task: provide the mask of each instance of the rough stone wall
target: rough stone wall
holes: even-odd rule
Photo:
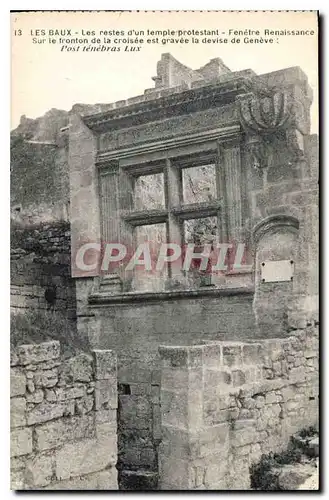
[[[153,301],[149,303],[142,298],[139,303],[122,304],[118,303],[94,311],[95,316],[87,316],[82,291],[83,281],[77,283],[78,301],[78,328],[79,336],[90,341],[92,348],[114,349],[118,354],[119,412],[118,443],[120,476],[123,488],[130,488],[139,484],[146,485],[148,489],[153,489],[157,483],[157,463],[158,445],[161,438],[160,425],[160,408],[159,403],[160,375],[158,347],[162,344],[180,345],[193,344],[202,337],[210,339],[227,338],[250,338],[254,330],[254,320],[252,312],[253,292],[214,297],[187,297],[178,299]]]
[[[255,244],[255,278],[256,286],[255,293],[254,310],[260,333],[264,336],[267,331],[275,325],[275,335],[279,335],[285,328],[288,315],[294,314],[299,319],[296,324],[305,325],[305,317],[318,320],[318,243],[319,239],[318,206],[318,136],[308,134],[305,138],[305,157],[294,164],[294,170],[290,169],[287,160],[282,158],[264,171],[247,166],[248,193],[252,225],[271,223],[277,219],[278,223],[273,225]],[[291,258],[294,262],[294,276],[292,283],[260,283],[260,263],[264,260],[279,260]],[[294,219],[298,222],[295,230],[284,223],[285,220]],[[276,298],[275,303],[270,301],[275,292]]]
[[[155,84],[155,89],[166,89],[181,85],[191,86],[192,83],[200,81],[204,83],[210,80],[210,81],[223,74],[231,73],[220,58],[216,58],[211,60],[205,65],[197,70],[194,70],[184,65],[177,60],[169,53],[164,53],[161,57],[157,64],[157,76],[153,77]],[[148,89],[150,92],[152,89]]]
[[[162,361],[161,392],[162,440],[159,453],[160,489],[250,489],[249,468],[252,463],[259,461],[262,454],[284,449],[291,435],[295,432],[311,425],[318,426],[318,328],[313,324],[305,329],[294,331],[294,336],[284,339],[261,340],[256,342],[216,342],[187,347],[160,347]]]
[[[69,319],[75,319],[76,312],[75,281],[71,279],[70,238],[70,228],[68,222],[44,224],[30,227],[13,224],[11,243],[11,310],[14,314],[28,310],[45,310],[50,308],[55,311],[60,311],[66,314]],[[46,294],[49,289],[49,297],[47,302]]]
[[[11,488],[15,490],[48,489],[92,489],[105,490],[117,489],[117,439],[116,435],[117,417],[117,394],[116,355],[111,351],[93,351],[92,356],[83,353],[61,363],[59,342],[54,341],[35,345],[21,345],[11,353]]]

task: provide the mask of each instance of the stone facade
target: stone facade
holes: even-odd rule
[[[232,73],[219,59],[193,72],[168,55],[163,55],[158,65],[154,88],[146,90],[143,95],[114,103],[105,111],[89,115],[72,114],[70,119],[69,154],[71,193],[72,273],[76,280],[78,331],[93,347],[108,348],[118,351],[119,413],[119,469],[122,488],[155,487],[160,436],[159,377],[159,345],[192,345],[200,339],[238,341],[267,337],[280,338],[290,336],[289,325],[299,328],[318,320],[317,248],[318,242],[317,204],[318,200],[317,137],[310,135],[310,110],[312,94],[305,74],[297,67],[257,76],[251,69]],[[86,242],[120,242],[132,247],[139,228],[151,224],[164,226],[155,234],[166,234],[167,240],[184,245],[183,228],[186,221],[198,217],[215,217],[219,242],[244,242],[247,246],[251,272],[228,273],[208,287],[189,279],[172,269],[167,280],[148,275],[139,280],[120,267],[112,276],[103,276],[98,268],[82,275],[75,265],[75,255],[80,245]],[[212,196],[203,202],[189,203],[184,200],[182,171],[210,164],[215,168],[216,187]],[[136,202],[135,187],[144,184],[148,177],[162,174],[164,182],[157,183],[157,190],[164,189],[164,201],[154,209],[141,209]],[[260,266],[267,261],[293,262],[293,280],[263,282]]]
[[[74,489],[113,490],[117,489],[117,392],[116,355],[111,351],[93,351],[92,355],[83,353],[61,362],[60,342],[53,341],[40,344],[22,345],[11,352],[11,488],[15,490],[59,490]]]
[[[162,363],[161,378],[161,396],[162,438],[159,455],[159,487],[163,490],[179,489],[186,490],[250,490],[249,467],[260,460],[261,455],[285,449],[291,435],[311,425],[318,426],[319,388],[318,357],[318,328],[313,324],[302,330],[295,330],[293,336],[283,339],[261,340],[247,343],[216,341],[188,347],[160,347]]]

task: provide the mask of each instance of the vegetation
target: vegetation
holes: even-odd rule
[[[85,350],[82,340],[77,336],[76,325],[74,321],[67,318],[64,314],[54,311],[37,311],[29,310],[23,314],[16,314],[11,316],[11,335],[10,339],[12,348],[24,344],[37,344],[52,340],[57,340],[61,342],[62,355],[67,358]]]
[[[293,436],[291,438],[287,449],[280,453],[272,453],[262,456],[260,460],[257,464],[252,464],[250,470],[251,488],[255,490],[275,491],[279,491],[283,490],[279,483],[279,476],[283,465],[300,463],[304,453],[304,449],[298,445],[298,439]],[[297,436],[301,438],[312,437],[318,433],[314,427],[310,427],[299,432]]]

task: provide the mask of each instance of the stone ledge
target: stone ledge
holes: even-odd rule
[[[97,305],[118,304],[122,303],[141,302],[147,301],[152,302],[181,299],[207,297],[215,297],[241,295],[250,296],[254,294],[254,287],[243,287],[235,288],[231,287],[221,288],[211,288],[206,287],[192,290],[182,290],[158,292],[130,292],[113,295],[102,293],[95,293],[89,296],[88,300],[90,304]]]

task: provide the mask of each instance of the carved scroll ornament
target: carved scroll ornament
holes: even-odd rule
[[[253,163],[256,168],[263,168],[267,166],[267,161],[269,150],[269,145],[276,141],[289,152],[290,161],[295,161],[303,156],[303,139],[302,134],[298,131],[294,125],[294,107],[293,103],[285,91],[277,91],[263,90],[260,92],[250,92],[239,96],[238,99],[240,122],[246,134],[248,147],[253,159]]]

